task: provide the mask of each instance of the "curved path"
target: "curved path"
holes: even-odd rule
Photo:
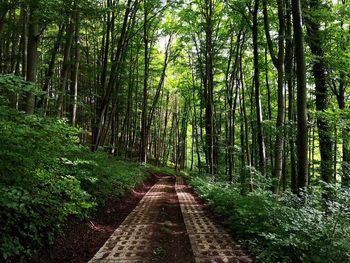
[[[167,262],[176,262],[183,263],[194,262],[198,263],[207,262],[252,262],[251,258],[243,252],[239,245],[235,243],[227,232],[205,215],[202,205],[198,204],[196,200],[189,190],[182,177],[177,177],[174,190],[174,177],[167,176],[160,179],[148,192],[134,209],[89,262],[90,263],[104,263]],[[189,250],[190,258],[176,251],[164,261],[154,258],[159,253],[163,253],[162,249],[159,245],[159,233],[167,228],[167,224],[172,225],[177,225],[177,233],[187,236],[180,241],[174,243],[174,240],[164,241],[176,246],[182,245],[186,247],[179,250]],[[166,212],[170,213],[168,203],[174,203],[174,196],[175,194],[176,205],[181,207],[181,211],[183,219],[175,219],[182,222],[169,222],[168,218],[164,224],[162,218]],[[183,232],[179,231],[184,221]],[[171,207],[171,210],[176,210],[176,207]],[[186,241],[189,237],[190,245]],[[167,212],[163,207],[168,207]]]

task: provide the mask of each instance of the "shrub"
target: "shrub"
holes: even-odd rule
[[[321,210],[319,204],[321,202],[319,194],[308,195],[308,205],[302,205],[299,199],[288,192],[278,199],[268,191],[256,191],[244,196],[240,195],[240,190],[226,184],[209,182],[206,178],[195,177],[191,179],[191,184],[201,197],[207,200],[212,210],[225,219],[225,224],[242,238],[244,243],[255,253],[259,261],[266,262],[350,262],[350,216],[349,211],[350,191],[337,186],[336,193],[338,193],[329,204],[330,213],[326,213]],[[318,193],[317,189],[311,189],[311,192]]]
[[[54,236],[61,230],[69,216],[74,216],[80,219],[84,219],[96,205],[103,205],[108,198],[120,196],[142,181],[145,176],[142,168],[137,165],[116,160],[101,152],[93,153],[79,144],[79,130],[72,128],[63,121],[58,119],[24,114],[5,107],[0,107],[0,223],[0,261],[17,261],[23,258],[28,258],[45,244],[54,240]]]

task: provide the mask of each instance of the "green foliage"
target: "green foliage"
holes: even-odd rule
[[[174,168],[170,167],[159,167],[148,164],[146,164],[146,169],[152,173],[165,174],[172,175],[176,175],[176,172]]]
[[[120,160],[116,160],[112,157],[107,157],[104,152],[97,152],[93,154],[88,152],[84,152],[71,164],[76,172],[74,175],[81,183],[83,189],[93,196],[95,200],[98,204],[103,204],[109,198],[118,197],[122,196],[145,179],[145,174],[144,169],[137,164],[125,162]]]
[[[78,137],[79,130],[69,127],[64,121],[52,118],[46,118],[23,114],[5,107],[0,107],[0,219],[2,223],[0,227],[0,261],[16,261],[21,258],[28,258],[45,244],[52,243],[54,237],[62,228],[68,218],[73,216],[83,220],[94,206],[104,204],[108,197],[120,196],[144,179],[143,170],[135,164],[130,164],[108,158],[105,153],[91,153],[80,145]]]
[[[7,75],[0,75],[0,105],[5,105],[10,103],[11,98],[12,98],[18,94],[21,98],[22,97],[27,93],[31,93],[35,95],[42,95],[42,92],[37,90],[34,84],[34,83],[27,82],[22,78],[21,77],[10,74]]]
[[[34,249],[39,247],[47,241],[52,241],[54,235],[59,229],[68,216],[73,214],[79,217],[84,217],[88,208],[94,205],[88,193],[81,189],[79,181],[68,173],[66,168],[63,173],[60,168],[66,166],[64,157],[72,156],[83,149],[78,145],[77,130],[71,128],[62,121],[30,115],[25,115],[1,106],[0,113],[0,139],[2,146],[0,150],[0,205],[1,231],[0,252],[3,258],[7,259],[15,255],[27,256],[31,255]]]
[[[244,196],[240,195],[239,189],[222,183],[213,183],[203,178],[195,177],[191,180],[191,184],[200,195],[207,201],[214,212],[225,218],[225,224],[233,231],[237,233],[244,239],[244,243],[256,254],[259,261],[266,262],[350,262],[350,225],[349,221],[350,215],[350,191],[335,185],[330,187],[334,190],[333,201],[328,204],[328,214],[320,209],[322,201],[319,190],[311,188],[311,192],[308,196],[308,205],[302,205],[299,199],[293,195],[287,193],[277,199],[270,191],[256,191]]]
[[[158,167],[150,164],[146,164],[145,166],[146,170],[150,172],[150,173],[157,174],[171,175],[173,176],[180,175],[184,177],[188,177],[188,174],[185,172],[187,171],[179,171],[177,172],[174,167],[168,167],[170,166],[164,167]]]

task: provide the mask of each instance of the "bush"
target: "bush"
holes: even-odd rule
[[[268,191],[257,191],[244,196],[240,195],[239,189],[220,183],[213,183],[204,178],[194,177],[190,183],[203,199],[207,200],[212,210],[225,219],[225,224],[233,231],[243,238],[243,242],[255,253],[259,261],[266,262],[350,262],[350,216],[349,212],[350,196],[349,190],[339,188],[334,192],[338,193],[333,202],[329,203],[329,207],[332,211],[326,214],[319,208],[320,196],[310,194],[308,204],[302,206],[300,200],[293,195],[287,193],[278,199]],[[311,189],[316,193],[318,189]]]
[[[122,195],[144,179],[143,169],[136,164],[130,164],[110,158],[104,153],[93,153],[79,144],[79,131],[69,126],[62,120],[23,114],[5,107],[0,107],[0,222],[0,261],[17,261],[23,258],[28,258],[45,244],[50,243],[54,240],[54,236],[61,230],[69,216],[74,216],[83,220],[93,209],[97,205],[103,205],[108,198]]]
[[[74,175],[81,183],[82,188],[88,192],[92,196],[99,205],[103,205],[107,199],[115,197],[121,197],[145,179],[145,173],[143,167],[135,163],[133,163],[117,160],[113,157],[109,157],[103,152],[91,153],[87,151],[80,154],[80,156],[71,164],[76,167],[74,168],[75,174]]]

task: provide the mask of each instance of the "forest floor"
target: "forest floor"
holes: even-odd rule
[[[56,240],[55,245],[36,256],[33,262],[67,262],[113,263],[140,262],[171,263],[238,262],[247,263],[255,260],[242,248],[233,239],[221,226],[210,212],[207,207],[186,184],[182,177],[154,175],[150,179],[136,188],[122,199],[112,201],[104,208],[97,212],[95,217],[85,224],[72,223],[67,228],[63,235]]]

